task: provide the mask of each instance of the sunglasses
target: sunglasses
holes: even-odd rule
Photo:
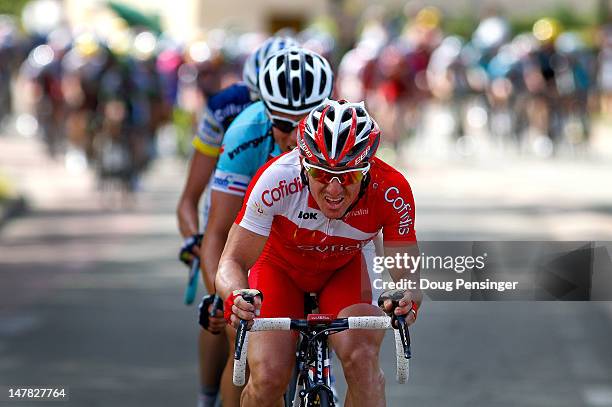
[[[268,112],[268,116],[272,122],[272,126],[284,133],[291,133],[299,124],[300,120],[292,120],[288,118],[275,115]]]
[[[360,183],[368,172],[370,168],[370,162],[364,167],[338,171],[331,170],[311,164],[304,160],[303,163],[304,168],[311,177],[318,182],[326,184],[330,184],[335,179],[342,185],[350,185]]]

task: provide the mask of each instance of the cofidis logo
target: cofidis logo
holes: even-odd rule
[[[276,202],[290,195],[300,192],[304,188],[299,177],[296,177],[290,182],[288,184],[286,180],[281,180],[278,185],[278,186],[272,189],[267,189],[262,192],[261,199],[266,206],[270,207]]]
[[[410,233],[410,228],[413,222],[410,212],[412,209],[410,203],[406,202],[400,195],[400,192],[398,188],[393,186],[387,189],[385,193],[384,197],[387,202],[391,203],[393,207],[398,214],[400,218],[400,222],[398,228],[398,234],[403,235]]]

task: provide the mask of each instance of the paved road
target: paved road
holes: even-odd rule
[[[175,405],[194,406],[196,383],[196,331],[194,310],[181,304],[185,272],[174,259],[178,240],[173,213],[185,169],[184,163],[169,159],[159,160],[144,180],[137,200],[131,209],[104,209],[99,203],[89,174],[69,174],[60,164],[47,160],[33,140],[0,136],[0,165],[19,180],[20,188],[28,195],[32,209],[26,216],[8,223],[0,233],[0,393],[5,394],[7,386],[68,386],[71,406],[160,406]],[[422,405],[427,406],[612,406],[612,354],[609,350],[612,311],[608,303],[504,303],[430,302],[424,306],[418,326],[413,329],[414,354],[411,383],[400,387],[393,381],[394,357],[390,340],[381,357],[387,377],[388,406]],[[556,162],[554,166],[534,161],[505,162],[452,160],[444,162],[409,160],[407,167],[418,205],[418,229],[421,239],[562,239],[567,237],[612,240],[612,214],[609,188],[604,188],[611,167],[602,161]]]

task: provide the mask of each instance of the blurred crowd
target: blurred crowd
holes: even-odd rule
[[[445,34],[441,28],[441,14],[436,8],[428,7],[419,11],[400,33],[392,37],[382,21],[375,19],[365,26],[355,47],[343,56],[339,69],[340,92],[352,99],[366,99],[374,110],[388,141],[396,145],[405,135],[419,135],[426,137],[432,126],[426,127],[424,123],[425,106],[444,106],[451,120],[440,120],[432,127],[446,127],[448,132],[460,142],[479,128],[485,130],[489,138],[497,143],[548,156],[563,148],[573,151],[583,150],[591,135],[591,113],[600,110],[610,113],[610,92],[612,88],[612,26],[592,27],[582,31],[566,31],[556,18],[537,18],[530,32],[512,33],[510,21],[493,11],[481,19],[469,38]]]
[[[427,109],[444,107],[448,120],[434,120],[434,128],[443,127],[457,142],[470,136],[475,128],[487,132],[489,138],[549,157],[563,146],[578,150],[589,144],[592,112],[612,113],[612,25],[593,26],[581,31],[567,31],[555,18],[539,18],[528,32],[514,32],[506,17],[492,12],[482,17],[471,35],[462,37],[444,33],[440,9],[425,7],[406,17],[400,24],[385,13],[365,12],[350,44],[340,43],[332,31],[314,25],[300,32],[286,30],[281,34],[294,36],[304,47],[317,51],[334,63],[336,74],[336,96],[352,100],[365,100],[383,130],[384,142],[396,148],[406,138],[426,138],[431,127],[425,123]],[[157,135],[171,128],[179,153],[188,154],[193,130],[208,96],[241,79],[243,61],[267,36],[263,33],[246,33],[217,29],[189,41],[180,41],[145,24],[135,25],[119,16],[103,31],[60,23],[37,29],[12,16],[0,16],[0,121],[11,116],[15,97],[10,93],[17,88],[29,115],[21,115],[17,126],[40,135],[52,156],[65,159],[67,165],[94,168],[100,180],[118,179],[128,191],[138,188],[138,178],[158,153]]]

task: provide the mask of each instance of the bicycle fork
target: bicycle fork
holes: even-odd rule
[[[300,401],[303,400],[305,406],[312,406],[317,400],[317,396],[322,392],[326,392],[331,406],[335,405],[333,402],[334,396],[331,390],[331,360],[329,346],[327,342],[327,334],[325,337],[315,339],[310,348],[301,344],[297,355],[298,365],[301,377],[297,386],[292,406],[297,407],[301,406]],[[310,358],[307,357],[309,352],[312,352]],[[307,364],[308,358],[311,362]]]

